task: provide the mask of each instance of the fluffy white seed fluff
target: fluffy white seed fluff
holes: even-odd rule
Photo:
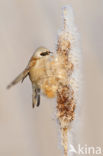
[[[69,53],[68,58],[73,65],[74,67],[73,71],[69,78],[69,83],[72,88],[74,92],[74,96],[76,107],[75,114],[75,118],[73,122],[70,124],[72,124],[71,129],[68,133],[68,137],[69,143],[68,141],[68,146],[69,148],[70,144],[73,144],[74,146],[74,141],[72,140],[76,140],[73,138],[76,130],[78,126],[77,123],[78,125],[78,112],[80,105],[80,94],[81,79],[80,81],[81,77],[80,75],[81,71],[81,52],[79,44],[80,37],[74,22],[74,16],[72,7],[70,5],[63,8],[63,23],[64,23],[62,28],[59,32],[58,35],[59,37],[62,33],[63,35],[68,33],[68,36],[65,36],[66,39],[70,41],[70,49]],[[74,153],[68,151],[68,154],[69,156],[73,156]],[[73,136],[72,134],[73,132]]]

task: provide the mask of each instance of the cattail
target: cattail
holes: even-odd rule
[[[75,113],[75,109],[77,106],[79,102],[79,78],[80,62],[79,64],[80,56],[80,50],[78,47],[78,36],[77,29],[75,28],[73,11],[71,6],[68,6],[63,8],[63,27],[60,31],[58,35],[57,47],[56,51],[58,56],[62,62],[63,66],[61,67],[66,71],[67,75],[65,78],[65,82],[64,80],[60,82],[57,92],[57,117],[60,127],[61,135],[62,145],[64,149],[64,156],[68,156],[69,154],[68,150],[69,140],[68,134],[71,130],[72,128],[71,124],[73,120],[74,120],[76,116]]]

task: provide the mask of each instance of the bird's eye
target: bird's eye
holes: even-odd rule
[[[49,55],[51,53],[48,51],[44,52],[43,52],[39,55],[44,56]]]

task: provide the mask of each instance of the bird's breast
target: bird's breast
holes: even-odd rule
[[[56,95],[58,87],[59,82],[64,79],[65,79],[66,73],[65,74],[60,63],[60,60],[59,62],[53,58],[51,59],[42,59],[37,62],[35,66],[33,66],[30,70],[30,81],[31,79],[32,83],[36,83],[34,84],[39,87],[43,93],[44,94],[49,98],[54,98]]]

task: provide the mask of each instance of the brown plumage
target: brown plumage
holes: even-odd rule
[[[36,77],[36,75],[35,71],[38,71],[38,59],[41,63],[42,58],[50,54],[49,50],[43,47],[41,47],[37,49],[36,50],[30,60],[27,66],[24,71],[17,76],[7,87],[7,89],[9,89],[13,86],[17,84],[17,83],[21,81],[22,83],[24,79],[29,75],[30,79],[32,83],[32,106],[34,109],[35,105],[38,106],[40,105],[40,89],[36,81],[36,78],[39,79],[37,78],[41,75],[40,74],[36,74],[39,76]]]
[[[8,89],[12,87],[14,85],[21,81],[22,82],[28,75],[30,79],[32,84],[32,105],[34,109],[35,105],[38,106],[40,105],[40,91],[49,98],[54,98],[57,94],[57,90],[60,82],[64,82],[66,81],[67,73],[64,69],[65,69],[64,67],[65,65],[63,61],[62,62],[62,57],[58,56],[57,54],[53,55],[50,55],[51,53],[47,48],[41,47],[37,49],[36,49],[35,53],[34,53],[29,62],[27,66],[23,72],[12,82],[7,86]]]

